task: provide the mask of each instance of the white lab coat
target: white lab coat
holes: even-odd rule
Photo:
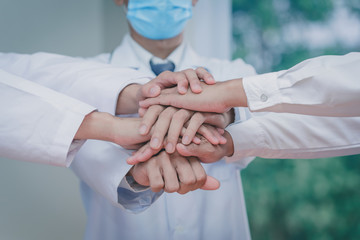
[[[74,136],[78,129],[85,115],[95,110],[96,106],[103,111],[112,112],[117,103],[109,100],[108,95],[117,95],[123,86],[132,82],[144,82],[149,79],[132,70],[115,68],[107,65],[82,60],[53,54],[41,53],[30,55],[0,53],[0,107],[1,111],[0,124],[0,156],[18,160],[30,161],[61,166],[69,166],[76,152],[84,141],[73,141]],[[92,105],[84,104],[82,100]]]
[[[203,165],[208,174],[220,180],[221,186],[219,190],[213,191],[196,190],[185,195],[163,193],[159,199],[160,193],[154,193],[149,190],[134,195],[127,190],[119,188],[119,200],[117,196],[117,188],[120,182],[131,166],[127,165],[125,160],[131,154],[125,150],[108,143],[96,141],[87,141],[77,155],[72,167],[83,182],[81,186],[83,199],[88,219],[86,230],[85,239],[129,239],[133,240],[152,239],[164,240],[171,239],[205,239],[209,240],[222,239],[250,239],[248,223],[239,169],[241,165],[235,164],[226,164],[224,160],[211,164]],[[204,66],[212,73],[217,80],[224,80],[242,76],[255,75],[254,69],[240,60],[232,62],[199,57],[188,45],[185,49],[181,63],[176,63],[176,70]],[[130,67],[154,76],[149,67],[139,61],[129,42],[129,36],[127,36],[122,43],[112,54],[101,55],[98,59],[120,67]],[[148,207],[146,211],[136,214],[130,212],[142,211]]]
[[[36,162],[46,164],[61,166],[69,166],[73,158],[76,151],[80,146],[82,141],[77,144],[73,143],[73,138],[81,124],[85,115],[95,110],[95,108],[47,88],[1,70],[0,71],[0,107],[1,111],[0,124],[0,156],[11,159]]]
[[[360,53],[352,53],[342,56],[324,56],[308,60],[297,65],[289,70],[244,78],[244,86],[248,97],[250,108],[261,111],[292,112],[306,114],[336,116],[341,117],[318,117],[277,113],[271,113],[255,117],[243,123],[232,125],[227,129],[232,136],[235,148],[235,153],[228,161],[235,161],[240,158],[248,156],[258,156],[268,158],[319,158],[360,154],[360,82],[358,77],[360,73]],[[356,117],[342,117],[344,116],[358,116]]]
[[[307,60],[300,63],[288,70],[249,77],[243,79],[244,88],[247,95],[249,108],[253,111],[285,112],[303,114],[325,116],[336,116],[345,117],[360,116],[360,81],[359,77],[360,57],[360,52],[354,52],[343,56],[323,56]]]

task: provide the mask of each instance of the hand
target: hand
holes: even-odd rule
[[[175,146],[185,125],[186,129],[183,135],[183,144],[189,144],[195,138],[195,134],[198,133],[208,139],[213,144],[222,144],[226,143],[226,139],[221,136],[225,127],[232,121],[231,114],[220,114],[195,112],[184,109],[179,109],[172,107],[165,107],[158,105],[153,105],[145,112],[139,131],[142,134],[148,134],[149,129],[153,128],[153,132],[150,143],[151,148],[159,150],[162,146],[163,140],[167,134],[167,140],[165,144],[167,153],[173,153],[175,150]],[[203,123],[208,123],[214,125],[214,127]],[[222,128],[218,131],[215,127]]]
[[[202,90],[200,83],[200,80],[204,80],[205,83],[210,84],[215,84],[215,81],[211,74],[207,72],[204,68],[197,68],[196,70],[190,69],[185,70],[178,72],[174,72],[166,71],[162,73],[154,79],[142,86],[137,84],[131,84],[124,88],[119,95],[117,102],[116,111],[116,115],[125,114],[129,114],[136,113],[138,109],[138,102],[148,97],[155,97],[159,95],[162,89],[173,87],[177,85],[178,92],[181,94],[185,94],[187,92],[189,83],[192,92],[196,93],[200,93]]]
[[[141,119],[139,118],[122,118],[116,117],[108,113],[100,112],[93,112],[87,115],[86,115],[82,123],[74,137],[74,139],[92,139],[108,141],[121,145],[125,148],[132,149],[137,149],[150,139],[150,134],[144,135],[139,135],[138,128],[140,127]]]
[[[169,193],[176,192],[183,194],[200,188],[204,190],[215,190],[219,188],[220,184],[216,179],[206,175],[206,173],[199,161],[195,157],[185,158],[176,153],[170,155],[163,151],[156,156],[152,157],[149,161],[135,165],[130,171],[131,174],[136,182],[144,186],[150,186],[153,192],[157,192],[164,188],[164,191]]]
[[[199,145],[195,144],[186,145],[180,144],[182,143],[177,144],[176,148],[179,154],[180,154],[187,157],[192,156],[197,157],[201,162],[206,163],[212,163],[217,161],[221,159],[225,156],[230,156],[233,154],[234,150],[233,143],[231,135],[227,132],[225,131],[224,135],[227,139],[227,143],[224,145],[214,145],[208,142],[205,138],[201,138],[201,142]]]
[[[192,93],[199,93],[203,90],[200,84],[200,80],[204,80],[205,84],[215,84],[215,81],[211,74],[204,69],[200,67],[195,70],[191,69],[187,69],[179,72],[174,72],[166,71],[157,76],[157,77],[141,87],[140,91],[138,93],[138,100],[144,100],[145,98],[158,96],[163,89],[176,86],[177,84],[177,89],[178,93],[183,94],[187,93],[189,83]]]
[[[109,127],[111,132],[109,134],[113,135],[113,142],[121,146],[126,149],[138,149],[150,140],[151,134],[151,132],[148,134],[143,135],[139,134],[138,130],[136,130],[140,127],[141,119],[142,118],[124,118],[114,117],[115,121],[113,125],[113,127]]]
[[[160,105],[171,106],[179,108],[183,108],[195,111],[223,113],[229,111],[230,108],[238,106],[239,107],[246,107],[247,103],[246,96],[242,84],[242,79],[236,79],[223,82],[219,82],[211,86],[203,83],[200,83],[203,90],[198,94],[194,94],[193,92],[189,91],[182,95],[178,94],[174,88],[162,90],[160,96],[153,98],[149,98],[139,102],[139,106],[142,108],[147,108],[156,104]]]

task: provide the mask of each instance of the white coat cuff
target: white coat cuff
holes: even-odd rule
[[[54,139],[54,143],[49,148],[49,153],[54,156],[49,158],[51,162],[48,164],[59,166],[64,166],[69,167],[73,160],[80,147],[84,144],[85,140],[73,140],[75,135],[84,119],[85,115],[89,114],[96,109],[86,104],[81,104],[77,105],[78,112],[73,111],[69,111],[65,112],[63,116],[63,120],[61,124],[58,128],[58,130]],[[59,158],[58,156],[64,156]],[[76,100],[73,101],[77,102]],[[62,154],[65,153],[65,155]]]
[[[114,115],[116,110],[117,105],[118,97],[122,90],[131,84],[144,84],[151,80],[151,78],[143,75],[139,75],[138,77],[135,77],[124,80],[125,79],[113,78],[105,79],[102,84],[97,94],[98,94],[95,99],[99,101],[98,104],[94,105],[94,106],[98,107],[99,111],[106,112],[107,112]]]
[[[149,187],[148,186],[144,186],[137,183],[132,176],[127,176],[123,178],[119,185],[119,188],[124,188],[124,189],[132,191],[137,193],[142,192],[143,192],[149,189]]]
[[[279,72],[269,73],[265,74],[247,77],[243,78],[243,83],[244,89],[246,93],[248,105],[251,111],[258,111],[268,107],[270,107],[280,103],[284,101],[289,102],[289,99],[282,99],[286,96],[282,96],[280,92],[280,88],[278,80],[278,76],[285,71],[281,71]]]
[[[261,126],[258,122],[253,119],[240,123],[231,125],[226,129],[230,134],[232,138],[234,146],[234,154],[229,157],[225,157],[226,162],[230,163],[233,162],[238,162],[242,167],[246,167],[254,158],[257,152],[261,149],[265,149],[265,136],[263,130]]]

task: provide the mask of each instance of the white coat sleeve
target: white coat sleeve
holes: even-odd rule
[[[289,70],[265,74],[243,78],[243,84],[247,97],[249,108],[253,111],[278,112],[283,112],[324,116],[338,116],[347,117],[360,116],[360,81],[359,77],[360,73],[360,52],[355,52],[342,56],[324,56],[311,59],[301,62]]]
[[[126,159],[131,156],[131,151],[124,149],[119,146],[108,142],[93,140],[88,140],[86,142],[77,154],[71,166],[72,169],[78,177],[99,194],[100,194],[108,200],[115,206],[122,208],[135,213],[143,211],[156,201],[159,196],[163,193],[162,191],[157,193],[153,192],[149,189],[139,192],[134,191],[119,187],[120,182],[124,179],[126,175],[132,166],[126,163]]]
[[[42,86],[14,75],[6,72],[0,69],[0,109],[1,113],[0,122],[0,156],[16,160],[29,161],[60,166],[69,166],[76,152],[84,141],[72,141],[86,114],[96,110],[91,106]]]
[[[260,116],[255,116],[247,121],[230,126],[227,130],[232,136],[234,144],[234,152],[233,156],[227,158],[227,161],[234,161],[239,158],[249,156],[257,156],[267,158],[304,158],[308,159],[349,155],[360,154],[360,117],[343,117],[339,118],[333,117],[320,117],[282,113],[270,113]]]
[[[0,53],[0,68],[6,71],[14,74],[72,97],[96,107],[99,111],[114,114],[116,107],[118,96],[121,90],[128,85],[134,83],[144,83],[150,80],[150,78],[132,69],[120,68],[87,60],[46,53],[38,53],[30,55],[18,54],[9,53],[9,54]]]

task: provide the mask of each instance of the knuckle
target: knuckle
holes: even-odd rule
[[[184,188],[185,187],[181,187],[177,192],[182,195],[184,195],[189,192],[189,190]]]
[[[192,177],[188,177],[182,181],[183,184],[188,185],[192,185],[196,183],[197,182],[197,178],[196,180],[195,176],[190,176]]]
[[[165,191],[169,193],[172,193],[178,191],[179,188],[179,184],[173,183],[169,184],[168,183],[165,187]]]
[[[158,182],[160,183],[155,183],[151,184],[151,188],[153,192],[157,192],[164,188],[164,183]]]
[[[207,176],[205,172],[200,173],[197,177],[197,181],[201,183],[205,183]]]
[[[197,67],[195,71],[199,73],[203,72],[204,71],[206,70],[202,67]]]

